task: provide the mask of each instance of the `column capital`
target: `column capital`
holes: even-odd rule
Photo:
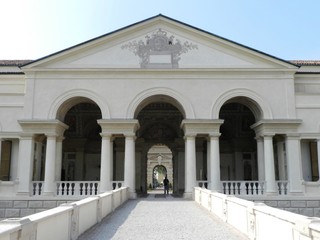
[[[185,135],[196,134],[194,135],[201,134],[219,134],[220,132],[220,126],[223,124],[224,120],[217,119],[211,120],[213,119],[184,119],[182,122],[180,127],[182,128],[185,134]]]
[[[300,140],[300,134],[296,133],[290,133],[286,135],[286,139],[289,140]]]
[[[209,134],[208,139],[216,138],[220,138],[221,134],[222,133],[217,133],[215,134]]]
[[[104,134],[108,135],[117,135],[122,134],[126,136],[131,134],[134,135],[139,128],[140,127],[139,122],[137,119],[101,119],[97,121],[100,126],[101,126],[102,130],[101,134],[104,135]]]
[[[24,132],[25,133],[38,134],[42,134],[49,135],[47,134],[63,135],[64,131],[69,128],[68,125],[67,125],[62,122],[58,120],[18,120],[18,121]]]

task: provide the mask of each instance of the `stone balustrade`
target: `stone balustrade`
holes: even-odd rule
[[[263,181],[222,181],[222,191],[224,194],[231,195],[262,195],[264,194],[264,190],[265,182]]]
[[[245,200],[233,196],[229,196],[202,188],[196,187],[194,194],[194,200],[210,212],[220,218],[225,222],[231,225],[246,235],[251,239],[262,240],[277,239],[303,240],[320,239],[320,218],[312,218],[286,211],[270,207],[262,203],[258,203]]]
[[[57,240],[55,239],[64,240],[70,239],[74,240],[78,238],[78,236],[100,221],[118,207],[128,200],[128,188],[123,187],[112,191],[89,197],[79,201],[71,203],[63,204],[58,207],[45,211],[17,219],[8,219],[0,222],[0,240],[36,239]]]
[[[97,195],[99,192],[100,181],[57,181],[56,184],[56,195],[59,196],[82,196]],[[31,182],[31,195],[34,196],[41,196],[43,191],[44,182],[42,181],[35,181]],[[112,181],[112,188],[113,190],[121,188],[123,186],[123,181]]]

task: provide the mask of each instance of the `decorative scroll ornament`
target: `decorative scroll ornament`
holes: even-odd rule
[[[150,68],[154,67],[158,68],[165,67],[178,68],[178,63],[180,59],[180,55],[194,49],[198,49],[198,46],[194,44],[187,41],[183,43],[172,35],[168,37],[166,32],[159,28],[157,32],[146,36],[146,40],[145,42],[141,40],[137,41],[133,41],[126,44],[122,46],[122,49],[127,49],[131,51],[140,58],[140,64],[141,68]]]

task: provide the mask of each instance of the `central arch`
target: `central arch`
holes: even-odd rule
[[[182,108],[180,103],[171,97],[162,95],[155,95],[147,98],[138,105],[133,115],[139,120],[140,127],[136,134],[137,135],[136,144],[136,188],[137,192],[146,193],[150,186],[150,180],[148,180],[148,161],[151,155],[150,151],[153,147],[157,147],[157,152],[153,155],[154,160],[157,165],[163,165],[165,158],[170,158],[171,166],[165,165],[168,171],[172,168],[172,177],[168,176],[169,180],[172,185],[172,191],[176,194],[183,193],[184,189],[184,147],[183,132],[180,126],[182,121],[185,117],[185,113]],[[164,151],[162,155],[161,151]]]
[[[138,114],[144,107],[150,103],[159,101],[169,103],[175,106],[183,114],[184,118],[191,119],[195,118],[194,110],[190,102],[183,96],[179,93],[171,89],[167,88],[152,88],[144,91],[137,95],[130,103],[127,109],[126,117],[129,119],[135,118]]]

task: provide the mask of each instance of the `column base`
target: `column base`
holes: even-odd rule
[[[54,197],[56,195],[52,192],[44,192],[43,191],[42,196]]]
[[[128,198],[131,199],[137,199],[137,193],[135,192],[130,192],[129,190],[128,194]]]
[[[19,191],[15,194],[18,196],[25,196],[30,197],[31,196],[30,192],[19,192]]]
[[[183,198],[188,199],[193,199],[193,193],[191,192],[184,192],[183,194]]]

